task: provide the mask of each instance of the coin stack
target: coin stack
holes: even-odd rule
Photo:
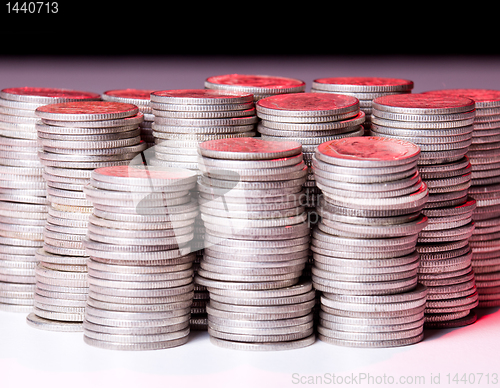
[[[229,74],[224,75],[212,76],[206,79],[204,85],[206,89],[227,90],[249,93],[253,95],[254,101],[277,94],[282,94],[304,92],[306,85],[304,81],[292,78],[266,75]]]
[[[413,81],[404,79],[394,78],[372,77],[329,77],[315,79],[312,83],[311,88],[311,92],[328,93],[338,93],[352,96],[358,98],[360,108],[365,114],[366,119],[363,125],[365,129],[365,134],[368,136],[371,122],[372,100],[379,97],[392,94],[404,94],[411,93],[414,85]]]
[[[193,267],[194,256],[189,245],[194,235],[194,221],[198,211],[197,203],[191,197],[190,192],[196,185],[197,173],[184,169],[148,166],[113,166],[93,170],[89,184],[84,190],[88,199],[93,203],[94,209],[89,221],[87,236],[84,240],[84,246],[90,257],[88,261],[88,277],[89,289],[83,325],[85,342],[96,347],[121,350],[148,350],[169,348],[187,343],[190,330],[189,321],[194,292]]]
[[[306,346],[314,342],[312,309],[315,303],[315,294],[307,282],[298,284],[309,253],[309,229],[306,212],[301,202],[308,167],[303,162],[301,143],[286,141],[278,142],[249,137],[208,141],[200,144],[199,168],[203,173],[198,182],[200,211],[206,227],[204,256],[195,279],[197,283],[208,287],[211,301],[207,305],[209,333],[212,342],[218,345],[238,349],[275,350]]]
[[[247,93],[218,90],[196,89],[182,89],[178,90],[165,90],[157,91],[151,94],[151,104],[154,114],[153,133],[156,139],[154,154],[148,156],[148,164],[184,168],[198,171],[197,156],[197,146],[204,141],[227,138],[254,136],[257,119],[252,95]],[[207,327],[205,306],[208,298],[208,292],[204,286],[196,285],[196,292],[192,308],[192,329],[203,329]],[[204,227],[201,218],[197,217],[195,235],[192,245],[197,252],[197,257],[194,264],[196,273],[203,254]]]
[[[425,94],[407,94],[379,97],[373,101],[372,122],[372,134],[411,141],[420,146],[422,151],[418,164],[420,173],[429,190],[429,198],[422,212],[428,217],[428,224],[419,235],[417,249],[421,256],[421,263],[419,271],[419,281],[428,287],[429,291],[427,306],[425,312],[426,327],[439,328],[458,326],[473,323],[477,317],[470,310],[478,305],[478,297],[476,286],[469,280],[474,279],[471,263],[469,240],[475,227],[472,217],[477,203],[469,199],[468,190],[471,184],[471,167],[467,154],[472,141],[473,124],[475,113],[475,105],[473,100],[459,96],[437,96]]]
[[[257,127],[262,138],[267,140],[290,141],[296,141],[302,144],[303,156],[306,163],[309,167],[307,180],[304,185],[306,189],[308,212],[314,213],[320,191],[315,184],[314,175],[310,168],[314,151],[319,144],[335,139],[352,136],[362,136],[364,131],[362,125],[365,115],[359,109],[359,103],[356,98],[339,94],[317,93],[293,93],[282,95],[277,95],[261,99],[256,104],[257,115],[261,120]]]
[[[67,331],[81,331],[87,291],[87,255],[82,242],[87,232],[88,219],[92,212],[92,203],[85,198],[83,188],[89,181],[93,169],[106,166],[129,165],[136,155],[145,149],[145,143],[141,142],[139,125],[143,117],[135,105],[106,101],[85,101],[44,105],[36,109],[36,114],[42,120],[36,123],[39,144],[42,148],[39,157],[44,167],[43,176],[47,184],[48,215],[43,231],[43,247],[37,251],[36,281],[34,311],[26,317],[29,324],[41,329]]]
[[[143,89],[118,89],[105,91],[101,96],[102,100],[109,101],[128,103],[136,105],[145,118],[139,125],[141,131],[140,132],[141,139],[146,143],[147,148],[154,146],[155,140],[152,130],[152,125],[154,118],[150,104],[150,94],[155,90]]]
[[[151,95],[151,105],[154,116],[154,121],[152,126],[153,134],[156,138],[155,157],[150,160],[149,164],[197,170],[197,148],[200,142],[211,140],[236,137],[247,137],[255,135],[255,125],[257,121],[252,95],[248,93],[235,92],[220,90],[191,89],[155,91]]]
[[[47,204],[45,183],[42,176],[43,167],[38,158],[37,132],[35,126],[37,119],[35,109],[41,105],[66,101],[95,100],[100,98],[99,94],[65,89],[22,87],[18,88],[7,88],[0,91],[0,310],[23,312],[32,311],[35,285],[35,267],[36,263],[35,252],[43,243],[43,229],[47,215]]]
[[[312,273],[313,286],[322,293],[320,319],[318,327],[319,338],[333,344],[356,347],[388,347],[405,345],[421,341],[423,337],[423,314],[426,302],[427,288],[417,283],[419,256],[415,249],[419,232],[427,225],[427,217],[420,213],[428,198],[428,188],[421,179],[417,170],[417,163],[420,153],[419,147],[409,142],[379,137],[362,136],[334,140],[318,145],[313,161],[313,169],[319,188],[324,192],[317,209],[322,219],[313,231],[311,248],[315,260]]]
[[[500,305],[500,168],[500,91],[485,89],[445,89],[426,92],[424,94],[441,95],[451,95],[467,97],[473,99],[475,103],[476,112],[473,125],[472,143],[467,154],[470,160],[472,172],[471,186],[467,192],[478,202],[473,216],[475,228],[469,241],[472,251],[472,265],[475,275],[475,280],[479,296],[479,307],[490,307]]]

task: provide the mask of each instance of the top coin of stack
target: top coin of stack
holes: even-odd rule
[[[99,94],[89,92],[54,88],[20,87],[0,90],[0,309],[26,312],[32,309],[35,278],[35,251],[42,246],[43,238],[42,234],[47,214],[47,204],[45,183],[42,176],[43,167],[38,158],[39,146],[37,142],[37,132],[35,124],[39,119],[35,114],[35,109],[46,104],[86,100],[100,100]]]
[[[325,78],[319,78],[314,80],[311,87],[311,92],[328,93],[338,93],[348,95],[355,97],[359,100],[360,108],[366,115],[364,126],[366,130],[370,129],[372,105],[372,100],[382,96],[394,94],[404,94],[411,93],[414,85],[413,81],[396,78],[372,77],[329,77]]]
[[[109,101],[128,103],[136,105],[144,116],[144,121],[139,124],[141,131],[141,138],[146,144],[148,148],[154,145],[154,137],[152,131],[152,123],[154,119],[150,105],[150,94],[155,90],[143,89],[132,89],[118,89],[105,91],[101,96],[102,100]]]
[[[252,94],[235,91],[199,89],[181,89],[156,91],[151,94],[151,105],[154,116],[153,133],[156,139],[155,156],[149,164],[197,170],[197,145],[204,141],[234,137],[246,137],[255,135],[255,125],[257,121]]]
[[[475,228],[469,242],[472,249],[472,265],[476,279],[476,284],[479,294],[479,307],[487,307],[500,305],[500,241],[499,232],[500,226],[500,91],[487,89],[444,89],[425,92],[423,94],[460,96],[473,99],[475,103],[476,113],[473,125],[472,143],[467,154],[470,160],[472,173],[471,186],[468,191],[470,197],[476,200],[476,207],[474,213]]]
[[[296,93],[305,91],[305,82],[300,80],[291,78],[266,75],[229,74],[224,75],[212,76],[206,79],[205,84],[205,88],[209,89],[228,90],[238,91],[253,94],[254,101],[277,94]]]

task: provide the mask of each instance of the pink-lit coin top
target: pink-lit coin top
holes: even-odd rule
[[[29,102],[40,102],[45,101],[48,103],[62,102],[67,101],[90,100],[100,100],[101,96],[97,93],[67,89],[57,88],[33,87],[19,87],[15,88],[6,88],[0,91],[0,97],[5,99]]]
[[[122,89],[110,90],[102,93],[107,96],[128,99],[139,99],[150,100],[150,94],[156,90],[142,89],[132,89]]]
[[[74,102],[43,105],[35,110],[38,117],[56,120],[97,120],[121,118],[133,116],[138,113],[138,109],[136,105],[127,103],[107,101],[80,101]]]
[[[356,86],[360,86],[359,91],[400,91],[413,89],[414,83],[410,80],[395,78],[373,77],[328,77],[314,80],[313,82],[319,84],[332,85],[343,85],[352,87],[352,91],[358,91],[356,87]]]
[[[311,111],[318,115],[330,115],[338,114],[355,110],[359,108],[359,102],[357,98],[350,96],[340,94],[322,93],[294,93],[290,94],[281,94],[268,97],[261,99],[255,104],[258,111],[268,111],[268,110],[296,112],[304,112]]]
[[[139,183],[153,181],[157,183],[164,183],[165,185],[178,184],[185,184],[194,182],[196,179],[196,172],[189,170],[180,168],[147,166],[135,166],[114,166],[99,168],[92,172],[92,177],[97,180],[103,180],[107,181],[118,182],[121,178],[128,181],[135,180]]]
[[[459,96],[437,95],[425,94],[421,93],[419,94],[398,94],[379,97],[373,100],[373,108],[376,109],[400,113],[431,114],[442,114],[468,112],[475,109],[475,104],[473,100],[469,98]]]
[[[164,90],[156,91],[151,94],[151,101],[159,103],[170,104],[206,105],[238,104],[253,103],[253,95],[249,93],[236,91],[208,89],[175,89],[171,90]]]
[[[294,141],[269,141],[257,138],[248,137],[246,138],[232,138],[206,141],[200,144],[199,148],[201,155],[208,157],[222,159],[250,160],[267,159],[273,159],[291,156],[299,154],[302,150],[302,145]]]
[[[305,86],[305,82],[300,80],[291,78],[274,76],[264,75],[231,74],[215,76],[207,78],[206,82],[213,84],[237,86],[259,89],[259,88],[266,89],[282,89],[297,88],[304,91]]]
[[[401,165],[410,163],[418,159],[420,152],[420,148],[416,145],[410,142],[391,138],[367,136],[361,137],[351,137],[334,140],[320,144],[317,149],[317,153],[321,154],[325,159],[335,164],[350,166],[359,162],[360,165],[369,165],[374,167],[380,165]]]
[[[476,107],[500,107],[500,90],[480,89],[441,89],[443,90],[438,90],[423,92],[423,94],[430,95],[451,95],[465,97],[469,98],[475,101]]]

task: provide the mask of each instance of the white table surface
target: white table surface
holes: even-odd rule
[[[121,387],[283,387],[310,385],[312,377],[319,386],[318,376],[325,378],[322,385],[328,385],[328,377],[334,374],[343,378],[358,377],[351,386],[387,386],[379,379],[394,377],[395,383],[414,380],[412,385],[429,386],[437,386],[439,376],[441,386],[479,385],[478,380],[482,372],[481,386],[500,385],[499,375],[495,381],[493,373],[500,374],[500,312],[495,308],[480,311],[480,319],[472,326],[443,330],[426,330],[424,341],[412,346],[387,349],[355,349],[335,346],[318,341],[310,347],[296,350],[276,352],[247,352],[222,349],[210,344],[207,332],[193,332],[187,344],[173,349],[143,352],[124,352],[104,350],[85,345],[81,333],[61,333],[38,330],[26,325],[25,314],[0,312],[0,388],[21,387]],[[305,80],[308,91],[313,79],[331,76],[381,76],[407,78],[415,82],[415,92],[445,88],[479,88],[500,89],[500,57],[372,57],[206,58],[145,57],[127,58],[62,58],[26,58],[0,57],[0,88],[24,86],[62,87],[99,92],[120,88],[172,89],[183,88],[202,88],[204,80],[211,75],[235,73],[282,75]],[[458,373],[461,378],[465,372],[469,381],[476,376],[476,384],[448,381],[447,373],[452,377]],[[418,376],[425,377],[425,384],[417,384]],[[364,375],[367,379],[358,381]]]
[[[287,387],[309,385],[296,383],[323,376],[325,386],[329,375],[367,377],[356,386],[372,386],[385,375],[387,383],[392,376],[396,382],[425,377],[425,387],[430,385],[431,378],[440,375],[441,386],[466,386],[462,383],[448,383],[447,374],[455,375],[474,374],[479,380],[479,373],[483,373],[481,386],[500,385],[500,311],[496,308],[479,311],[480,319],[472,325],[460,328],[441,330],[425,330],[425,339],[417,344],[404,347],[377,349],[358,349],[331,345],[318,340],[311,346],[295,350],[268,352],[238,351],[220,348],[212,344],[207,332],[192,332],[188,343],[177,348],[140,352],[113,351],[93,347],[84,343],[82,333],[66,333],[45,331],[33,328],[26,323],[25,314],[0,312],[0,384],[1,388],[14,387],[185,387]],[[486,373],[490,373],[490,384],[486,384]],[[368,376],[372,376],[374,382],[369,384]],[[495,372],[498,378],[493,385]]]

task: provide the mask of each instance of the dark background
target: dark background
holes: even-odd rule
[[[179,56],[259,56],[322,55],[326,56],[347,55],[431,55],[435,56],[458,55],[500,56],[498,22],[494,19],[497,11],[492,2],[490,10],[485,3],[477,7],[466,2],[438,5],[434,3],[384,3],[332,2],[314,5],[303,2],[278,3],[266,2],[233,2],[223,5],[207,3],[172,1],[155,2],[143,1],[92,1],[64,0],[58,1],[58,14],[7,13],[7,1],[3,0],[0,16],[0,56],[167,56],[172,55]]]

